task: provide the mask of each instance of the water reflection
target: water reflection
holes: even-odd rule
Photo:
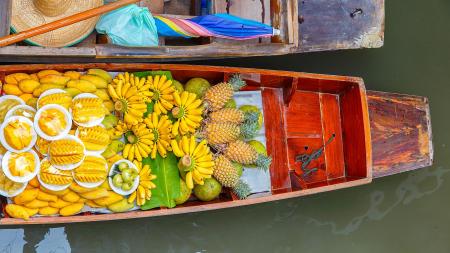
[[[23,252],[24,246],[27,242],[24,239],[24,229],[4,229],[0,230],[0,252],[2,253],[6,253]]]
[[[61,228],[50,228],[41,241],[35,246],[36,250],[37,253],[51,252],[52,253],[62,253],[71,252],[71,248],[65,232],[65,228],[63,227],[59,227]]]
[[[64,227],[58,228],[49,228],[43,239],[34,246],[34,251],[38,253],[49,253],[47,252],[56,253],[62,253],[71,252],[71,248]],[[25,239],[26,237],[25,230],[21,228],[17,229],[0,229],[0,253],[9,253],[24,252],[24,246],[28,243]],[[35,233],[28,236],[34,237]],[[34,245],[28,245],[32,247]]]
[[[434,192],[441,187],[444,181],[443,176],[450,171],[450,169],[445,169],[441,166],[434,169],[424,169],[408,175],[405,180],[399,184],[395,191],[396,200],[391,203],[385,203],[385,193],[379,190],[373,191],[370,196],[370,205],[367,211],[362,215],[352,218],[345,226],[339,227],[335,221],[329,221],[323,222],[313,218],[308,218],[307,223],[313,224],[319,226],[330,226],[332,234],[347,235],[357,230],[365,221],[374,220],[380,220],[384,217],[399,204],[409,204],[414,200],[430,194]],[[427,189],[422,189],[424,185]]]

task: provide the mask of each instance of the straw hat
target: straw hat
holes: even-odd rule
[[[27,30],[80,12],[103,5],[103,0],[12,0],[12,8],[11,29],[15,32],[19,32]],[[50,47],[61,47],[70,46],[79,42],[88,36],[94,29],[99,17],[95,17],[90,19],[51,31],[47,33],[33,37],[27,40],[28,43],[41,46]]]

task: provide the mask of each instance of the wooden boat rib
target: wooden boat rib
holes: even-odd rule
[[[217,201],[203,202],[193,200],[172,209],[158,209],[110,214],[93,214],[87,213],[69,217],[42,217],[32,218],[28,221],[6,217],[0,220],[0,225],[41,224],[83,222],[126,219],[186,213],[248,205],[302,196],[366,184],[377,178],[431,165],[433,154],[431,135],[431,126],[427,99],[422,97],[370,91],[366,91],[362,79],[354,77],[324,75],[282,71],[225,67],[185,65],[145,64],[69,64],[65,65],[13,65],[0,67],[0,80],[4,80],[5,75],[16,72],[36,72],[44,69],[69,70],[83,71],[90,68],[100,68],[110,71],[170,70],[174,78],[183,82],[193,77],[203,77],[214,83],[226,80],[234,73],[240,73],[248,83],[247,90],[261,90],[263,99],[264,117],[268,153],[272,156],[273,162],[270,170],[271,192],[244,200],[238,200],[231,192],[224,192]],[[310,166],[318,169],[307,176],[295,159],[296,155],[310,152],[323,146],[334,135],[334,138],[324,149],[323,155],[311,162]]]
[[[65,48],[43,48],[20,43],[10,46],[0,48],[0,61],[5,62],[32,62],[41,63],[43,56],[51,57],[53,62],[67,60],[66,58],[89,61],[122,58],[139,58],[148,61],[174,61],[213,58],[240,57],[270,55],[361,48],[377,48],[383,46],[384,36],[384,0],[320,0],[310,1],[288,0],[243,0],[235,1],[213,0],[213,13],[227,13],[254,20],[271,25],[281,31],[280,35],[269,38],[244,41],[233,41],[215,38],[185,39],[161,38],[159,46],[139,48],[135,47],[122,47],[111,44],[107,37],[93,34],[76,46]],[[142,0],[138,3],[142,6],[147,6],[155,13],[181,17],[200,14],[194,11],[199,0]],[[4,36],[10,33],[11,0],[1,0],[0,5],[0,36]]]

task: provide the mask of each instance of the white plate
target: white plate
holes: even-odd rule
[[[9,110],[5,117],[5,119],[6,119],[12,116],[21,116],[19,115],[12,115],[19,109],[25,109],[30,110],[34,112],[35,115],[36,113],[36,109],[28,105],[17,105],[15,106]],[[22,116],[28,118],[31,120],[33,120],[34,117],[32,117]]]
[[[9,160],[12,153],[11,151],[6,152],[2,160],[2,165],[3,173],[4,171],[6,177],[15,182],[22,183],[30,181],[33,178],[39,173],[40,166],[40,162],[39,158],[37,154],[34,150],[29,150],[31,151],[26,151],[32,154],[35,160],[35,167],[33,171],[25,176],[21,177],[15,176],[12,175],[10,170],[9,167]]]
[[[124,196],[129,195],[134,192],[138,188],[139,184],[139,175],[136,177],[133,183],[133,187],[128,191],[124,191],[120,188],[116,187],[112,182],[112,176],[114,169],[115,166],[122,162],[126,162],[130,167],[130,168],[134,168],[137,172],[138,171],[137,167],[131,162],[129,160],[123,159],[114,163],[110,168],[108,177],[108,181],[110,186],[113,191],[119,194]]]
[[[72,171],[73,177],[74,179],[77,184],[83,187],[88,188],[94,188],[100,186],[106,179],[99,182],[91,183],[81,182],[76,179],[75,174],[75,170]],[[86,152],[86,156],[84,157],[91,156],[102,158],[105,160],[105,167],[106,171],[108,172],[108,165],[106,159],[102,156],[98,154],[90,152]],[[107,175],[109,174],[107,172]]]
[[[103,149],[101,150],[96,151],[98,150],[88,150],[87,148],[85,149],[89,151],[87,152],[91,152],[89,153],[100,155],[107,149],[108,145]],[[75,132],[75,136],[79,138],[79,128],[78,126]],[[103,124],[99,124],[98,126],[105,128]],[[94,125],[93,127],[95,127]]]
[[[104,114],[104,116],[98,119],[90,121],[91,122],[85,123],[80,123],[76,121],[73,119],[73,121],[79,126],[87,127],[91,127],[96,126],[101,124],[105,116]],[[99,98],[99,97],[93,94],[89,93],[81,93],[73,98],[73,102],[80,98]],[[73,118],[72,109],[70,109],[70,112]]]
[[[39,109],[36,114],[34,120],[34,127],[38,135],[42,138],[46,140],[52,141],[61,139],[65,137],[69,132],[72,126],[72,119],[71,115],[63,106],[55,104],[48,104]],[[47,135],[47,134],[43,132],[39,125],[39,120],[43,112],[50,109],[55,109],[63,113],[64,114],[64,118],[66,122],[66,126],[58,135],[54,136]]]
[[[71,184],[71,183],[64,185],[54,185],[45,183],[40,177],[40,173],[38,173],[37,176],[39,183],[47,189],[53,191],[61,191],[67,189]],[[42,158],[41,164],[46,161],[49,161],[48,158],[44,158],[43,160]],[[53,166],[52,164],[51,166]]]
[[[84,160],[86,154],[86,150],[82,141],[78,138],[74,136],[70,135],[66,135],[65,137],[60,140],[67,139],[73,140],[79,143],[83,146],[83,157],[81,161],[75,164],[65,165],[54,165],[52,164],[54,167],[63,170],[71,170],[79,166]],[[51,162],[51,157],[50,152],[49,152],[48,156]],[[50,150],[50,147],[49,148]]]
[[[26,183],[21,183],[24,185],[15,192],[11,194],[10,194],[7,192],[0,189],[0,195],[2,195],[2,196],[10,198],[18,195],[23,192],[26,188],[28,184],[28,182],[24,182]]]
[[[37,102],[36,106],[38,110],[40,109],[39,105],[39,101],[44,97],[50,95],[62,93],[68,93],[65,90],[56,88],[57,89],[50,89],[42,93],[39,97],[37,101]]]
[[[12,116],[4,121],[0,127],[0,141],[3,146],[8,150],[16,153],[25,152],[31,149],[35,144],[37,139],[37,135],[33,126],[33,122],[29,119],[25,117],[21,116]],[[29,145],[24,148],[20,150],[15,149],[10,146],[7,142],[4,135],[4,129],[8,124],[10,122],[15,120],[18,120],[25,123],[29,124],[31,126],[30,130],[31,128],[32,139]]]

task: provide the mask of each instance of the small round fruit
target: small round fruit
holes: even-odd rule
[[[119,165],[119,169],[120,171],[124,171],[124,170],[129,168],[128,164],[125,162],[121,162]]]
[[[232,98],[230,99],[225,103],[224,108],[237,108],[236,101]]]
[[[185,203],[189,198],[192,192],[192,190],[188,188],[185,182],[181,179],[180,180],[180,194],[178,198],[174,199],[175,203],[178,205]]]
[[[222,190],[222,186],[216,179],[212,178],[208,178],[204,180],[204,184],[202,185],[196,185],[194,188],[194,195],[199,199],[202,201],[210,201],[217,198],[221,192]]]
[[[129,182],[127,182],[125,183],[121,186],[122,191],[123,190],[124,191],[128,191],[132,188],[133,184]]]
[[[130,169],[127,169],[123,170],[121,174],[124,182],[129,183],[127,182],[131,182],[133,181],[132,176]]]
[[[260,129],[262,128],[263,120],[263,116],[259,108],[253,105],[243,105],[239,107],[240,110],[244,112],[257,112],[259,113],[258,122],[258,129]]]
[[[176,80],[173,80],[173,85],[176,90],[180,93],[182,93],[184,90],[183,84]]]
[[[242,176],[243,170],[243,165],[239,163],[234,162],[232,163],[237,172],[240,178]]]
[[[196,94],[198,98],[202,98],[206,92],[211,86],[209,82],[206,79],[202,78],[192,78],[186,83],[185,87],[185,91],[191,92]]]
[[[112,183],[113,181],[113,185],[117,187],[121,187],[123,184],[123,179],[121,175],[120,174],[116,174],[113,178]]]

